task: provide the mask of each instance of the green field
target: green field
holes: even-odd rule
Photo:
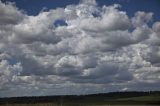
[[[140,106],[151,106],[155,105],[159,106],[160,104],[160,93],[158,92],[159,93],[155,92],[157,93],[146,93],[142,94],[136,93],[138,94],[130,93],[124,93],[98,94],[90,95],[72,96],[65,96],[47,97],[31,97],[17,98],[13,98],[13,100],[5,99],[5,103],[4,101],[3,103],[1,99],[0,105],[3,106],[113,106],[111,105],[118,106],[131,106],[135,105]],[[20,100],[21,99],[23,100]]]

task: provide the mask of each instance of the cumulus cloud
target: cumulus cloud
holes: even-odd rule
[[[117,4],[107,6],[99,7],[95,0],[82,0],[78,5],[69,5],[64,8],[51,9],[45,12],[41,11],[37,16],[30,16],[26,14],[11,3],[4,3],[0,2],[0,81],[0,96],[13,96],[36,95],[59,94],[75,94],[103,92],[122,90],[159,90],[160,86],[156,86],[160,79],[160,60],[159,62],[160,54],[160,22],[154,22],[153,12],[148,13],[141,11],[136,12],[134,17],[129,17],[126,12],[120,10],[121,6]],[[53,24],[58,20],[65,22],[65,25],[61,24],[57,25]],[[147,24],[152,21],[153,26]]]
[[[118,10],[119,5],[115,4],[115,5],[107,7],[105,6],[103,7],[101,13],[99,17],[91,17],[83,19],[80,23],[80,27],[83,29],[87,30],[100,32],[108,30],[124,30],[129,28],[130,24],[128,17],[125,12],[121,11]],[[93,12],[94,14],[94,11]]]
[[[131,21],[132,21],[133,26],[137,27],[135,26],[141,26],[145,24],[146,24],[152,20],[153,14],[152,12],[148,13],[146,13],[142,11],[137,11],[139,12],[136,12],[134,17],[133,17]]]
[[[0,86],[1,84],[0,89],[5,89],[5,87],[4,86],[13,82],[14,82],[14,79],[18,76],[19,76],[23,69],[23,68],[20,63],[17,63],[13,65],[10,65],[8,61],[6,60],[2,60],[0,63],[0,80],[1,78]]]
[[[23,16],[22,11],[18,10],[14,5],[10,3],[4,4],[0,1],[0,12],[1,16],[0,19],[0,23],[1,25],[5,24],[3,25],[11,24],[15,24],[22,20],[23,18]]]

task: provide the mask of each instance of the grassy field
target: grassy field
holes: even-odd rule
[[[135,105],[140,106],[151,106],[155,105],[160,106],[160,92],[144,93],[130,92],[120,93],[100,94],[89,95],[73,96],[68,96],[44,97],[30,97],[16,98],[12,98],[0,99],[0,105],[3,106],[113,106],[111,105],[118,106],[131,106]]]

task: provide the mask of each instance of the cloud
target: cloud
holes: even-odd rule
[[[3,87],[7,84],[9,84],[15,81],[13,80],[18,76],[19,76],[23,69],[23,66],[22,68],[21,63],[17,63],[13,65],[10,65],[8,61],[6,60],[2,60],[0,63],[0,80],[1,78],[0,86],[1,84],[0,89],[5,89],[5,87]]]
[[[81,0],[82,5],[83,4],[92,5],[97,5],[96,1],[95,0],[91,0],[85,1],[87,0]]]
[[[131,21],[132,21],[133,26],[138,27],[136,26],[141,26],[145,24],[146,24],[152,20],[153,14],[152,12],[146,13],[142,11],[137,11],[139,12],[136,12],[134,17],[133,17]]]
[[[80,27],[85,30],[100,32],[110,30],[123,30],[128,29],[130,25],[130,21],[129,21],[128,17],[125,12],[121,11],[118,10],[119,5],[115,4],[116,5],[106,7],[105,5],[102,9],[102,11],[98,11],[101,13],[99,17],[95,17],[91,16],[85,18],[80,21]],[[94,11],[93,12],[94,14]]]
[[[120,5],[116,4],[108,6],[99,7],[94,0],[83,1],[76,5],[69,5],[64,8],[51,9],[46,12],[42,11],[36,16],[29,16],[10,3],[4,3],[0,2],[0,13],[2,17],[0,17],[0,80],[0,96],[15,96],[34,95],[67,94],[66,89],[71,94],[93,93],[100,92],[105,92],[121,90],[159,90],[160,86],[156,86],[160,79],[159,77],[160,65],[160,38],[159,36],[160,32],[159,25],[160,27],[160,22],[154,22],[153,12],[148,13],[141,11],[136,12],[134,17],[129,17],[126,12],[119,9]],[[53,24],[58,20],[64,21],[65,25],[61,24],[57,25]],[[148,25],[152,20],[152,25]]]
[[[0,14],[1,14],[0,21],[0,25],[5,25],[10,24],[13,25],[11,24],[16,24],[22,20],[23,18],[23,16],[22,11],[18,10],[13,4],[9,3],[3,4],[0,0],[0,11],[1,9]]]

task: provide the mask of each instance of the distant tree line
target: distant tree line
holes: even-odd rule
[[[24,97],[12,97],[0,98],[0,105],[5,104],[28,104],[45,103],[51,103],[49,102],[58,103],[62,101],[62,100],[65,101],[75,101],[92,100],[94,98],[99,99],[104,98],[109,100],[119,98],[123,98],[136,97],[140,96],[155,95],[160,95],[160,91],[152,91],[144,92],[132,91],[128,92],[129,91],[125,92],[118,92],[102,93],[96,94],[80,95],[67,95],[51,96],[40,96]]]

